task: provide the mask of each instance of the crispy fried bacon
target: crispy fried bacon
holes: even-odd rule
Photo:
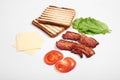
[[[67,50],[71,51],[75,45],[77,43],[69,42],[71,41],[67,41],[60,39],[62,40],[57,41],[56,44],[57,47],[62,50]]]
[[[81,44],[76,44],[78,45],[75,45],[72,52],[75,51],[76,51],[76,53],[80,54],[81,57],[81,53],[85,54],[86,57],[90,57],[95,54],[94,50],[93,50],[90,48],[86,46]]]
[[[73,40],[77,41],[82,44],[89,47],[94,48],[99,44],[94,38],[85,36],[86,35],[75,33],[76,32],[67,31],[66,33],[62,35],[63,39],[66,39]]]
[[[64,40],[60,39],[62,40],[57,41],[56,44],[57,48],[61,49],[62,50],[68,50],[72,52],[72,53],[79,54],[81,58],[82,57],[84,56],[81,54],[84,54],[86,55],[86,57],[90,57],[96,53],[90,48],[84,45],[73,42],[68,41]]]
[[[62,35],[62,38],[65,39],[73,40],[78,41],[80,38],[82,36],[77,33],[69,31],[66,32],[66,33]]]

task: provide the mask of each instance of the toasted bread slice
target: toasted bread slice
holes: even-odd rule
[[[46,33],[51,37],[55,37],[66,29],[71,26],[72,21],[75,15],[75,10],[74,9],[59,7],[54,6],[51,6],[47,7],[44,11],[41,16],[36,19],[32,21],[32,24],[36,26],[42,30]]]
[[[41,23],[54,24],[52,25],[64,26],[66,28],[70,27],[73,19],[75,15],[75,11],[76,10],[67,8],[52,6],[48,6],[50,7],[47,7],[40,17],[38,19],[39,22]]]
[[[38,19],[36,19],[32,21],[32,24],[39,28],[49,35],[49,36],[53,38],[54,37],[55,37],[59,34],[65,30],[65,28],[60,26],[53,25],[49,24],[44,24],[39,22]]]

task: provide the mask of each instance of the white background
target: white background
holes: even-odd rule
[[[0,80],[120,80],[120,35],[119,37],[120,31],[120,1],[118,0],[0,0]],[[70,72],[68,73],[61,73],[55,70],[54,66],[49,66],[44,63],[43,58],[46,53],[51,50],[55,49],[60,50],[56,48],[55,43],[57,40],[61,39],[61,35],[66,32],[64,32],[57,37],[55,38],[51,38],[42,31],[35,27],[31,24],[32,20],[36,18],[41,15],[42,11],[49,5],[53,5],[63,7],[67,7],[72,8],[76,10],[76,14],[75,18],[78,17],[92,17],[102,21],[106,23],[112,31],[111,34],[91,36],[94,37],[100,44],[94,49],[96,53],[96,54],[90,58],[86,58],[85,55],[82,59],[77,55],[73,54],[68,51],[60,51],[66,56],[64,57],[69,56],[75,59],[77,63],[76,67]],[[39,31],[43,37],[46,41],[43,47],[39,50],[33,55],[29,55],[23,52],[17,52],[15,48],[12,47],[12,45],[15,41],[16,39],[16,35],[21,32],[28,32],[30,31]],[[71,26],[68,30],[74,31]]]

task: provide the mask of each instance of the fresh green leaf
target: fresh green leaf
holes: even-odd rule
[[[79,18],[78,18],[73,21],[72,25],[74,29],[78,30],[78,32],[85,34],[93,35],[98,34],[104,34],[112,32],[111,31],[106,24],[100,21],[90,17],[86,18],[81,18],[83,17]]]

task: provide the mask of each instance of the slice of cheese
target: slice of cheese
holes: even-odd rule
[[[27,50],[23,52],[30,54],[31,55],[32,55],[37,51],[40,49],[30,49],[32,50]]]
[[[17,50],[22,51],[28,50],[37,49],[41,48],[41,47],[44,42],[44,40],[43,40],[38,32],[22,32],[24,33],[20,33],[17,35],[17,39],[16,44]]]
[[[30,50],[24,50],[23,52],[27,53],[31,55],[32,55],[38,50],[40,49],[32,49]],[[16,42],[15,44],[14,42],[13,47],[17,49]]]
[[[17,36],[16,42],[13,44],[13,47],[16,48],[17,51],[22,51],[29,54],[33,54],[42,47],[42,46],[45,41],[41,36],[39,33],[40,32],[22,32],[24,33],[19,33]]]

